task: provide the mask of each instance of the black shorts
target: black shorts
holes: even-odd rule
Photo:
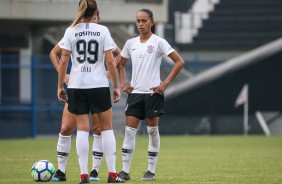
[[[144,120],[145,118],[149,118],[158,117],[163,114],[164,114],[164,96],[159,94],[153,94],[155,95],[147,94],[138,94],[132,93],[134,94],[129,94],[127,99],[125,111],[125,115],[128,116],[133,116],[139,118],[140,120]]]
[[[70,112],[77,115],[85,114],[89,114],[89,112],[92,114],[106,111],[112,107],[110,91],[108,87],[104,87],[102,88],[82,89],[78,89],[68,88],[68,108],[69,112]]]

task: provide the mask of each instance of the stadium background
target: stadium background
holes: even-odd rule
[[[282,77],[281,73],[282,63],[282,42],[280,38],[282,34],[282,0],[176,0],[97,0],[101,15],[101,24],[108,26],[115,41],[122,48],[127,38],[137,33],[134,22],[136,12],[142,8],[149,8],[154,12],[158,35],[167,39],[170,44],[179,52],[186,62],[185,68],[168,89],[166,94],[166,115],[160,120],[160,134],[243,134],[243,106],[234,107],[234,103],[244,84],[249,84],[249,134],[265,134],[254,114],[260,110],[272,134],[282,134],[282,120],[281,115],[282,103]],[[59,103],[56,96],[56,89],[57,75],[49,59],[49,52],[62,37],[66,28],[74,18],[78,4],[78,0],[1,0],[0,5],[0,132],[0,138],[33,137],[40,135],[51,135],[58,134],[61,123],[61,115],[63,104]],[[123,134],[124,128],[124,107],[126,96],[123,95],[121,102],[113,106],[114,112],[114,128],[116,134]],[[171,68],[171,62],[165,57],[162,66],[162,78],[166,77]],[[144,123],[139,128],[139,134],[146,134]]]

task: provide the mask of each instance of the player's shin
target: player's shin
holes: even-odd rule
[[[93,143],[92,152],[92,170],[94,170],[95,169],[98,173],[99,171],[100,166],[102,159],[103,155],[102,144],[102,137],[101,135],[97,135],[93,134],[94,139]]]
[[[77,133],[76,146],[78,158],[80,169],[81,174],[88,174],[88,157],[89,145],[89,141],[88,136],[89,138],[89,132],[78,130],[77,129]]]
[[[122,152],[123,170],[124,172],[129,173],[130,169],[130,166],[132,157],[135,147],[135,139],[137,131],[137,129],[126,126],[125,131],[125,136],[122,148]]]
[[[59,133],[59,137],[57,145],[57,155],[58,165],[58,169],[64,173],[66,173],[66,169],[68,156],[70,152],[71,146],[71,136],[64,136],[60,134]]]
[[[102,143],[103,151],[105,156],[108,169],[108,172],[111,173],[116,173],[116,142],[113,130],[106,130],[101,132],[102,136]]]
[[[158,155],[160,147],[160,138],[158,126],[152,127],[147,126],[148,135],[149,135],[148,153],[148,170],[153,173],[155,173],[157,160],[158,159]]]

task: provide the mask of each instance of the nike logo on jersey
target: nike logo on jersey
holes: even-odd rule
[[[158,111],[159,110],[155,110],[154,113],[157,113]]]
[[[133,48],[132,51],[136,50],[136,48]]]

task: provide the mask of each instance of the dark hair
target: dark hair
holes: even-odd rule
[[[84,17],[87,18],[92,16],[93,14],[97,9],[97,4],[95,0],[86,0],[86,9],[84,13]],[[84,0],[80,0],[79,5],[80,9],[81,2],[85,1]]]
[[[79,2],[79,6],[76,18],[71,25],[71,27],[73,27],[83,18],[88,18],[92,17],[92,16],[97,9],[97,4],[95,0],[80,0]]]
[[[144,12],[148,14],[150,18],[150,19],[154,21],[153,12],[151,10],[147,9],[142,9],[138,11],[140,12]],[[151,28],[151,32],[154,33],[155,33],[155,23]]]

